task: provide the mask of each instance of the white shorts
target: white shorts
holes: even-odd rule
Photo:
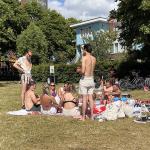
[[[29,84],[29,83],[32,79],[32,78],[31,74],[22,74],[21,77],[21,83],[24,84]]]
[[[92,95],[95,88],[95,85],[93,76],[91,77],[83,77],[80,79],[79,86],[79,94],[84,95]]]
[[[64,109],[63,107],[63,112],[62,112],[64,116],[79,116],[80,114],[79,108],[77,107],[75,107],[71,109]]]
[[[43,110],[42,105],[41,107],[41,113],[46,115],[51,114],[56,114],[57,113],[57,109],[54,107],[52,107],[48,110]]]

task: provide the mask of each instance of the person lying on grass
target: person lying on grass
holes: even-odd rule
[[[41,111],[40,103],[40,99],[35,93],[36,85],[35,81],[30,81],[28,85],[27,86],[27,90],[25,94],[25,109],[28,111]]]
[[[65,89],[65,93],[62,100],[63,112],[62,111],[63,115],[68,116],[70,116],[75,117],[80,116],[80,112],[78,107],[76,106],[78,106],[78,102],[76,98],[75,98],[73,85],[71,84],[69,84]]]

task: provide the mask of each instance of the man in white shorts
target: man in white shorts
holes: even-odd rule
[[[25,106],[24,102],[25,98],[25,94],[27,86],[28,83],[29,85],[29,81],[30,81],[32,77],[31,76],[32,63],[31,62],[32,51],[30,50],[28,50],[26,51],[24,56],[19,58],[14,64],[13,66],[20,72],[21,72],[21,85],[22,83],[21,94],[22,106],[23,110],[25,107],[23,106]]]
[[[93,104],[94,106],[93,97],[93,92],[95,87],[94,78],[94,71],[96,63],[96,58],[91,55],[92,49],[90,44],[85,44],[83,50],[82,65],[81,70],[82,78],[80,79],[79,86],[79,94],[81,94],[83,99],[82,112],[82,120],[85,120],[86,116],[87,106],[88,102],[89,102],[91,119],[93,119]]]

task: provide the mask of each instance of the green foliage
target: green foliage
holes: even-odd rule
[[[127,1],[121,0],[116,0],[119,2],[118,7],[118,8],[115,13],[115,16],[120,23],[121,23],[120,28],[122,32],[120,34],[120,40],[121,40],[123,45],[127,46],[128,49],[132,49],[132,44],[139,44],[143,43],[144,44],[144,48],[143,49],[148,46],[149,48],[150,46],[149,40],[150,28],[150,22],[149,18],[150,14],[150,1],[148,0],[136,0],[136,2],[133,0],[125,0]],[[113,11],[113,15],[114,17],[114,13]]]
[[[61,83],[65,83],[63,82],[69,81],[73,83],[78,83],[80,79],[81,76],[77,73],[76,74],[76,70],[77,64],[72,65],[60,64],[54,64],[55,68],[56,82]],[[103,75],[104,79],[107,79],[108,77],[108,71],[111,66],[115,66],[116,70],[118,67],[120,62],[116,61],[104,60],[106,61],[101,61],[96,64],[95,74],[95,78],[96,80],[101,76]],[[32,71],[32,75],[34,80],[35,79],[37,81],[47,81],[47,78],[50,76],[49,69],[50,64],[42,64],[34,66],[33,65]]]
[[[1,48],[2,52],[4,52],[10,48],[15,48],[15,44],[16,40],[18,34],[20,34],[22,29],[26,26],[26,13],[25,15],[23,11],[22,13],[20,6],[19,7],[19,2],[16,0],[0,0],[0,36]]]
[[[47,41],[44,34],[43,33],[39,27],[38,27],[33,23],[31,23],[26,30],[25,30],[21,33],[22,34],[18,36],[17,41],[17,46],[18,52],[21,56],[22,55],[24,54],[24,50],[29,49],[31,49],[33,53],[34,56],[39,59],[39,63],[43,63],[47,61],[48,60],[47,55],[48,51],[47,53]]]
[[[112,45],[112,44],[116,39],[116,32],[103,32],[101,31],[97,33],[93,33],[93,37],[91,38],[86,39],[88,43],[90,43],[93,49],[93,53],[97,59],[98,61],[107,59],[108,58],[110,53],[111,53]]]
[[[72,29],[69,28],[70,23],[76,21],[76,19],[66,19],[61,15],[55,11],[54,10],[44,9],[40,4],[35,1],[30,2],[25,4],[26,5],[20,5],[19,1],[17,0],[0,0],[0,43],[1,41],[0,49],[1,47],[3,53],[7,52],[10,49],[14,49],[12,50],[16,51],[16,42],[18,35],[20,35],[23,31],[27,29],[28,25],[32,22],[33,22],[41,29],[45,36],[47,41],[48,41],[48,49],[47,58],[51,56],[54,56],[56,61],[59,62],[65,62],[65,63],[71,60],[75,55],[75,49],[72,44],[72,41],[75,39],[75,35]]]
[[[74,83],[78,82],[80,78],[79,76],[76,72],[76,67],[78,66],[74,65],[58,64],[55,65],[55,70],[56,82],[61,83],[65,83],[63,82],[69,81]],[[51,65],[47,64],[39,64],[41,65],[33,66],[32,73],[33,79],[35,79],[37,81],[45,81],[43,82],[47,81],[47,79],[50,75],[49,70],[49,66]]]
[[[73,35],[71,30],[70,29],[69,24],[67,24],[67,22],[64,17],[63,17],[55,11],[53,10],[47,12],[47,15],[43,16],[43,17],[38,23],[38,24],[46,36],[46,38],[48,42],[48,51],[50,56],[54,56],[57,62],[66,62],[71,59],[75,56],[75,49],[73,49],[72,44],[72,40],[74,40],[75,36],[76,35]]]

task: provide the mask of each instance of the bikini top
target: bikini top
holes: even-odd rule
[[[75,100],[75,98],[72,100],[67,100],[63,102],[63,106],[65,103],[71,102],[75,104],[76,106],[77,104],[77,102],[73,100]]]

